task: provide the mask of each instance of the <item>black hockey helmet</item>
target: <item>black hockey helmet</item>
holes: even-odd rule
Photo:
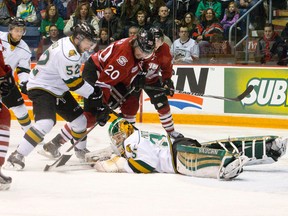
[[[136,38],[136,42],[137,40],[138,45],[141,49],[142,51],[146,53],[150,53],[154,52],[155,44],[155,39],[154,34],[150,31],[148,31],[143,28],[141,28],[138,32]]]
[[[25,28],[26,27],[25,22],[23,19],[16,17],[11,17],[10,20],[9,25],[8,27],[9,31],[13,29],[15,27],[21,27]]]
[[[154,37],[157,38],[164,38],[164,34],[161,28],[157,27],[152,27],[148,30],[153,34],[154,34]]]
[[[90,40],[95,43],[96,43],[97,39],[97,35],[96,31],[93,26],[86,23],[86,22],[82,22],[84,23],[78,24],[74,27],[73,28],[73,34],[74,38],[81,37],[78,39],[82,40],[86,38]]]

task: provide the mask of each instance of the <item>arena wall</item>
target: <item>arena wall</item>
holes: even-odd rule
[[[288,77],[287,68],[277,67],[246,67],[234,66],[192,65],[174,65],[174,74],[172,78],[175,86],[177,90],[202,93],[206,95],[212,95],[230,97],[235,98],[244,91],[249,85],[253,85],[254,89],[251,94],[239,102],[234,102],[205,97],[182,94],[176,94],[172,97],[169,97],[169,101],[173,115],[176,124],[192,124],[217,125],[242,126],[280,128],[288,128],[287,89],[287,83]],[[137,122],[154,123],[159,122],[158,115],[150,101],[148,96],[144,93],[139,114],[137,116]],[[30,100],[24,96],[26,104],[32,117],[32,105]],[[83,106],[83,98],[78,95],[74,94],[79,103]],[[34,67],[33,63],[30,67]],[[58,120],[62,120],[59,116]]]

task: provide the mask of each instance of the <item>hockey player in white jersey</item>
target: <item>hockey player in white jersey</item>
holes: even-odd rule
[[[50,132],[56,122],[56,113],[60,115],[64,119],[71,124],[73,139],[77,140],[85,135],[87,122],[82,109],[69,91],[73,91],[99,105],[99,109],[101,109],[102,103],[102,92],[99,87],[95,87],[83,80],[80,73],[80,69],[82,62],[82,53],[93,49],[96,44],[96,37],[95,28],[85,23],[76,25],[73,36],[62,38],[49,47],[41,56],[35,67],[31,72],[27,86],[29,97],[33,103],[33,111],[35,119],[35,123],[25,134],[22,140],[20,140],[19,145],[16,150],[11,154],[7,160],[7,167],[15,170],[23,169],[25,165],[24,158],[43,140],[45,135]],[[86,146],[86,140],[83,140],[77,144],[75,149],[77,157],[81,159],[87,151]]]
[[[86,154],[87,162],[96,161],[94,166],[97,171],[106,172],[150,173],[156,172],[161,173],[178,173],[191,176],[216,178],[220,179],[229,180],[238,176],[243,171],[242,167],[246,164],[268,163],[277,161],[286,152],[287,140],[275,136],[253,137],[236,138],[232,139],[214,141],[200,144],[197,140],[186,138],[171,140],[167,136],[134,129],[132,125],[124,119],[119,118],[112,122],[109,128],[109,134],[113,151],[99,151]],[[110,159],[106,159],[111,154]]]
[[[174,41],[170,48],[170,51],[173,57],[173,63],[179,64],[183,63],[187,64],[191,64],[193,62],[198,60],[199,58],[199,47],[197,43],[194,39],[190,38],[189,35],[188,27],[184,26],[181,26],[179,32],[179,38]]]
[[[25,33],[26,29],[24,20],[20,18],[12,17],[8,28],[9,32],[0,32],[0,37],[2,41],[4,48],[3,52],[5,63],[11,66],[12,70],[16,72],[18,76],[20,88],[22,93],[27,94],[26,86],[28,81],[30,69],[31,54],[30,50],[28,46],[22,38]],[[24,103],[24,100],[18,88],[13,88],[11,92],[6,96],[2,98],[3,103],[7,106],[7,108],[11,109],[15,115],[22,128],[26,132],[30,128],[31,124],[31,120],[28,114],[28,111]]]

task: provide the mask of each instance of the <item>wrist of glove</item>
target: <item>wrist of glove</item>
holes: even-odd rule
[[[135,88],[135,91],[139,91],[139,90],[144,88],[145,84],[146,76],[141,74],[142,75],[137,75],[133,81],[132,86],[136,87]]]
[[[168,79],[164,81],[162,85],[163,89],[164,88],[168,90],[165,90],[165,94],[171,96],[171,98],[174,94],[174,92],[175,88],[172,80],[170,79]]]
[[[102,97],[103,99],[103,93],[101,88],[97,86],[94,86],[94,91],[88,98],[88,105],[89,109],[92,113],[100,107],[103,106]]]
[[[26,82],[21,82],[19,85],[20,89],[23,94],[27,95],[27,85],[28,81],[24,81]]]
[[[96,120],[101,127],[105,125],[110,118],[110,108],[106,105],[102,105],[101,107],[97,107],[95,116],[96,118]]]

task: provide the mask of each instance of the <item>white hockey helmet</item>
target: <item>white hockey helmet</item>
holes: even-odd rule
[[[125,156],[124,141],[127,138],[134,132],[134,129],[131,123],[130,123],[126,120],[122,118],[117,118],[110,124],[109,129],[109,136],[111,140],[111,146],[115,154],[119,155],[120,156]]]

